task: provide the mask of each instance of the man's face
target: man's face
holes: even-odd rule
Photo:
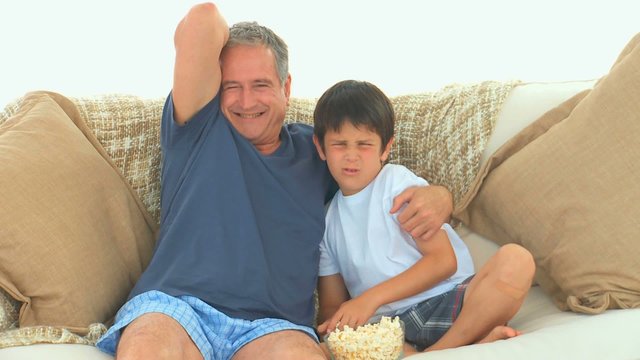
[[[275,58],[271,50],[263,46],[236,46],[222,50],[221,62],[222,79],[221,86],[221,105],[222,111],[236,129],[264,154],[269,154],[276,150],[280,143],[279,135],[284,119],[290,92],[291,79],[289,75],[283,87],[278,77],[275,62]]]

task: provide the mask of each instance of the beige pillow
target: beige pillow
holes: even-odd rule
[[[110,160],[118,169],[137,194],[156,223],[159,223],[160,213],[160,122],[165,98],[145,98],[137,96],[124,94],[103,94],[97,95],[73,98],[69,98],[77,108],[80,115],[86,124],[107,154]],[[18,111],[22,99],[18,98],[5,106],[4,110],[0,112],[0,125]]]
[[[0,200],[0,287],[22,303],[19,319],[20,326],[45,325],[64,327],[83,334],[91,323],[108,322],[125,300],[131,288],[150,259],[156,231],[154,223],[130,187],[109,160],[105,152],[80,117],[76,107],[69,100],[58,94],[39,92],[26,95],[17,113],[0,126]]]
[[[610,308],[640,307],[640,150],[640,34],[631,41],[607,76],[603,77],[592,90],[586,90],[541,117],[503,146],[491,157],[455,215],[473,230],[502,244],[512,242],[521,244],[532,252],[537,264],[537,280],[561,309],[587,313],[598,313]]]

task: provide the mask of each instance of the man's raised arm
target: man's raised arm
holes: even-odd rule
[[[215,5],[211,3],[204,3],[192,7],[176,28],[174,39],[176,54],[172,94],[174,105],[174,118],[179,124],[183,124],[207,104],[219,92],[221,77],[221,71],[219,63],[220,54],[229,36],[229,27]]]

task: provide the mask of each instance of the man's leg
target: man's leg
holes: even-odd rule
[[[132,322],[124,329],[117,348],[116,357],[117,360],[171,359],[202,360],[203,358],[199,350],[183,327],[171,317],[160,313],[148,313],[142,315]]]
[[[530,253],[520,245],[508,244],[501,247],[495,255],[481,268],[468,285],[463,300],[463,306],[459,315],[450,328],[440,340],[424,351],[429,351],[455,347],[480,342],[487,342],[517,336],[518,332],[504,325],[515,315],[521,306],[530,287],[535,271],[535,264]]]
[[[253,360],[257,359],[272,360],[298,360],[302,359],[309,360],[323,360],[327,359],[320,347],[310,336],[301,331],[293,330],[279,331],[262,336],[250,342],[237,351],[232,360]]]

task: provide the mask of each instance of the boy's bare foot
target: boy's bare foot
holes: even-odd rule
[[[497,326],[489,332],[484,338],[476,343],[486,343],[493,342],[497,340],[502,340],[518,336],[523,333],[519,331],[507,326]]]

